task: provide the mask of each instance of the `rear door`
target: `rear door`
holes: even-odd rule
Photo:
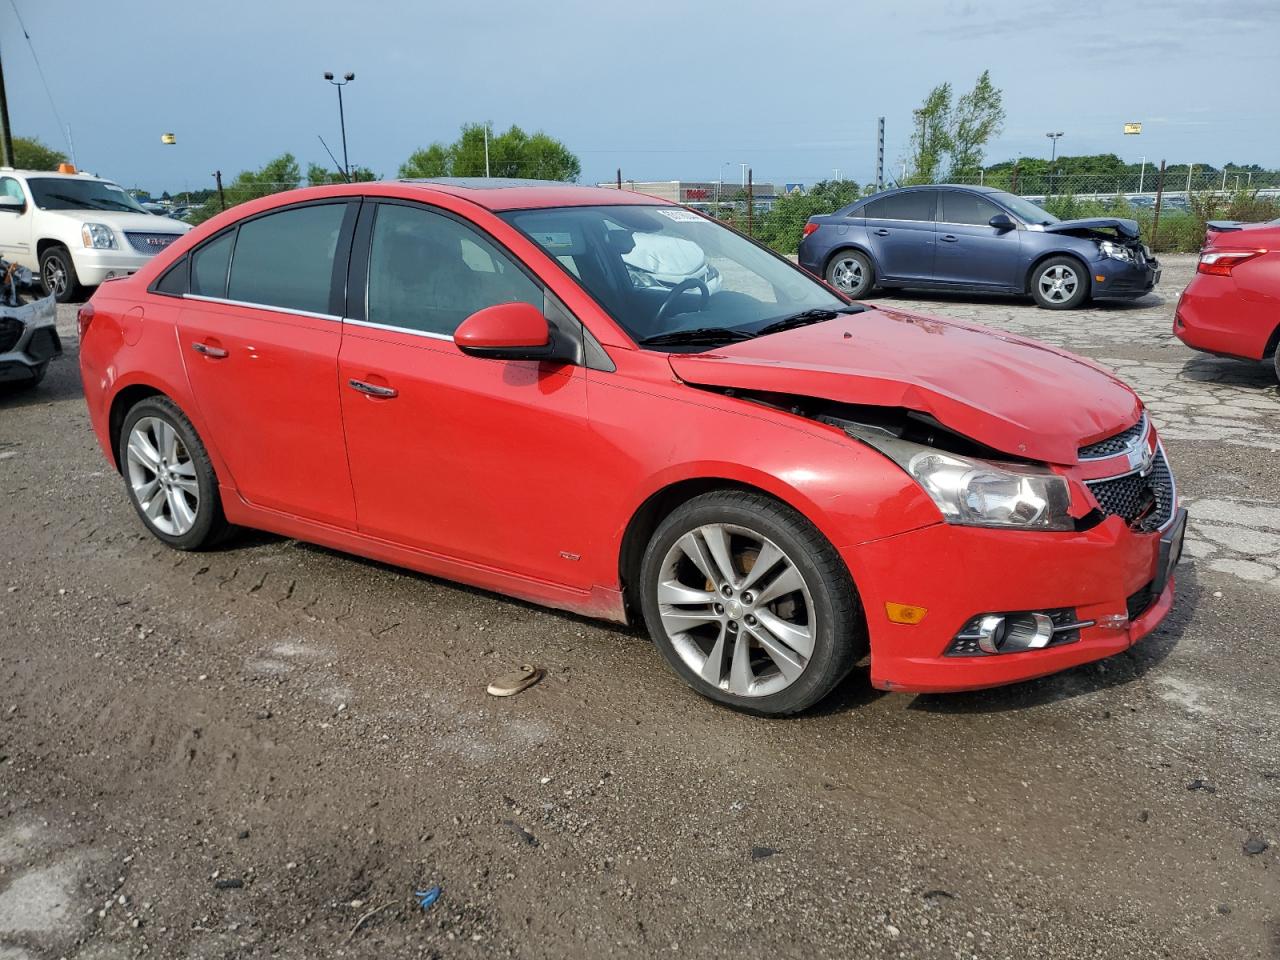
[[[991,217],[1007,212],[977,193],[959,190],[941,190],[940,195],[940,212],[935,234],[936,252],[934,275],[939,282],[1007,288],[1015,286],[1021,263],[1020,246],[1021,231],[1014,229],[999,230],[990,226]]]
[[[929,281],[933,275],[935,252],[934,230],[936,215],[937,191],[931,188],[905,191],[872,201],[862,209],[866,220],[866,230],[875,260],[878,276],[883,279]]]
[[[189,288],[179,322],[180,346],[196,402],[240,495],[252,504],[323,523],[350,528],[354,526],[354,504],[342,430],[337,383],[337,360],[342,331],[340,316],[349,246],[359,202],[328,201],[279,209],[241,222],[197,248],[191,257]]]

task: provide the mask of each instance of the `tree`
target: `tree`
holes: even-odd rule
[[[581,168],[578,158],[561,142],[540,131],[530,135],[514,124],[506,132],[488,137],[488,172],[495,177],[543,179],[573,182],[580,176]],[[435,142],[426,148],[416,150],[400,168],[398,175],[405,178],[460,177],[486,176],[485,149],[485,124],[472,123],[463,125],[458,139],[452,143]]]
[[[1001,91],[990,82],[989,71],[983,71],[972,89],[958,100],[950,123],[950,177],[954,179],[975,175],[982,167],[985,145],[1002,130],[1005,117]]]
[[[306,178],[308,185],[315,186],[345,183],[346,179],[339,170],[331,170],[319,164],[309,163]],[[370,182],[378,179],[377,175],[371,170],[364,167],[356,166],[351,169],[351,182]]]
[[[812,216],[831,213],[858,198],[860,194],[858,183],[850,180],[821,181],[806,193],[791,193],[778,198],[769,212],[764,215],[756,232],[756,238],[781,253],[789,255],[797,251],[805,222]]]
[[[920,107],[913,111],[914,128],[910,144],[908,183],[937,183],[945,170],[951,179],[975,177],[981,169],[986,145],[1002,129],[1005,116],[1001,91],[991,83],[989,71],[984,71],[970,90],[953,103],[951,85],[945,82],[931,89]]]
[[[301,174],[297,160],[291,153],[285,153],[269,162],[257,171],[243,171],[224,189],[227,207],[283,191],[297,188],[301,182]],[[193,223],[199,223],[221,212],[220,200],[215,192],[187,221]]]
[[[52,171],[57,169],[59,164],[67,162],[66,155],[47,146],[35,138],[13,137],[14,161],[16,168],[39,171]]]

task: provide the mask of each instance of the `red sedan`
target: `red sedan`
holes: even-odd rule
[[[1175,315],[1174,334],[1190,347],[1215,354],[1257,361],[1272,361],[1280,378],[1280,260],[1280,220],[1259,224],[1210,223],[1195,276],[1182,294]]]
[[[144,525],[178,550],[208,547],[235,526],[256,527],[595,617],[643,620],[670,666],[704,696],[758,714],[793,713],[818,702],[870,651],[872,683],[887,690],[937,691],[976,688],[1035,677],[1122,651],[1153,629],[1169,611],[1184,519],[1163,450],[1137,396],[1107,371],[1067,353],[980,327],[853,303],[782,258],[713,221],[673,204],[604,188],[487,180],[356,184],[294,191],[240,205],[190,232],[134,276],[106,283],[80,313],[82,373],[92,425]]]

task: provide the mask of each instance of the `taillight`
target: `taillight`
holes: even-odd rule
[[[77,313],[78,333],[82,340],[94,317],[95,313],[94,306],[90,303],[85,303],[80,308]]]
[[[1265,249],[1238,251],[1214,251],[1202,253],[1196,271],[1203,274],[1221,276],[1231,276],[1234,267],[1269,252]]]
[[[811,222],[807,222],[803,228],[802,236],[807,237],[819,229],[819,224]]]

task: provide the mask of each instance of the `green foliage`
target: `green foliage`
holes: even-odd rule
[[[778,198],[772,209],[761,218],[755,237],[780,253],[790,255],[797,251],[805,222],[812,216],[831,213],[858,198],[860,194],[858,183],[850,180],[821,181],[805,194],[788,194]]]
[[[346,179],[339,170],[331,170],[319,164],[309,163],[307,171],[306,179],[309,186],[316,186],[345,183]],[[351,182],[370,182],[378,179],[376,174],[368,168],[358,166],[351,169]]]
[[[301,182],[301,172],[296,158],[290,153],[285,153],[269,162],[257,171],[241,171],[230,184],[223,184],[227,208],[248,201],[298,187]],[[219,213],[221,208],[216,190],[187,221],[194,224],[202,222]]]
[[[975,175],[981,170],[986,144],[1002,130],[1005,117],[1001,91],[991,83],[989,71],[984,71],[970,90],[953,103],[950,83],[943,83],[933,88],[920,107],[913,111],[914,125],[910,148],[908,183],[932,183],[941,180],[945,167],[950,180]]]
[[[515,124],[506,131],[488,138],[489,173],[494,177],[543,179],[575,182],[581,174],[580,161],[564,144],[541,131],[529,135]],[[485,154],[485,124],[473,123],[462,126],[459,139],[449,144],[438,142],[414,152],[400,168],[398,176],[406,178],[429,177],[482,177],[486,175]]]
[[[52,171],[57,169],[59,164],[67,162],[66,155],[47,146],[37,139],[22,137],[13,137],[14,164],[17,169],[40,171]]]

